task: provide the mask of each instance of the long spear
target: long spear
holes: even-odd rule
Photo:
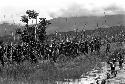
[[[11,54],[10,59],[12,62],[12,58],[13,50],[13,42],[11,42]],[[11,34],[15,42],[15,37],[13,31]]]
[[[37,30],[37,18],[36,16],[36,21],[35,32],[35,40],[37,40],[36,32]]]

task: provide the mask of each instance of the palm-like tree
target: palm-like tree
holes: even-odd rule
[[[41,41],[45,40],[46,34],[46,28],[50,23],[51,25],[50,21],[46,20],[46,18],[39,18],[40,22],[39,20],[38,31],[39,40]]]
[[[37,16],[40,14],[33,10],[27,10],[26,13],[27,15],[28,13],[29,19],[37,19]]]
[[[49,20],[46,20],[46,18],[39,18],[40,21],[39,22],[41,25],[46,27],[47,25],[51,24]]]
[[[28,26],[28,20],[29,22],[28,17],[29,16],[24,15],[22,16],[21,17],[21,21],[27,24],[25,25]]]
[[[27,10],[26,13],[28,15],[21,16],[21,18],[22,16],[21,21],[27,24],[27,28],[26,26],[27,30],[26,28],[25,30],[21,32],[20,30],[16,30],[18,31],[15,33],[20,34],[23,36],[26,36],[24,35],[28,36],[28,34],[30,38],[31,36],[29,35],[32,35],[33,38],[31,38],[35,40],[34,41],[42,41],[43,42],[45,40],[46,36],[46,27],[50,24],[51,24],[49,20],[46,20],[46,18],[39,18],[39,22],[37,25],[37,21],[38,13],[36,11],[32,10]],[[28,23],[29,19],[36,19],[36,25],[31,26],[33,27],[28,27]],[[35,35],[35,39],[34,38]]]
[[[37,24],[37,18],[39,14],[40,13],[35,12],[37,11],[32,10],[28,10],[27,9],[26,14],[28,14],[29,19],[36,19],[36,23],[35,32],[35,38],[36,40],[36,36]]]
[[[21,34],[22,32],[23,31],[19,28],[16,29],[16,34]]]

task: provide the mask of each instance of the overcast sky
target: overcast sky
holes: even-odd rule
[[[48,19],[59,17],[66,17],[77,16],[81,16],[98,15],[104,15],[104,10],[106,13],[107,14],[116,14],[120,13],[124,14],[125,4],[125,0],[0,0],[0,21],[6,21],[18,23],[20,22],[19,20],[21,19],[20,16],[24,15],[26,10],[31,9],[31,10],[33,9],[35,10],[39,13],[40,17],[46,17]]]

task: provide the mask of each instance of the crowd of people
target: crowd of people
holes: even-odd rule
[[[41,60],[49,60],[55,62],[57,62],[59,56],[63,55],[67,57],[74,58],[80,55],[80,54],[84,54],[84,55],[96,53],[96,55],[100,55],[100,52],[101,46],[106,46],[105,51],[105,53],[110,53],[111,56],[107,56],[109,57],[107,62],[110,66],[111,70],[110,69],[111,73],[106,75],[108,80],[112,74],[115,78],[117,74],[116,67],[116,62],[119,62],[119,69],[122,69],[123,67],[124,58],[123,54],[119,52],[115,53],[115,52],[111,54],[110,47],[111,49],[111,45],[110,42],[106,41],[107,40],[102,41],[102,39],[98,37],[93,37],[91,38],[80,41],[78,40],[69,40],[68,37],[66,41],[63,41],[63,40],[57,43],[54,41],[49,42],[51,43],[41,43],[36,41],[25,42],[17,43],[9,42],[11,43],[4,42],[0,42],[0,61],[3,67],[4,67],[5,63],[12,63],[20,64],[24,62],[25,61],[30,61],[32,63],[38,63],[40,59]],[[102,83],[103,84],[105,84],[106,83],[104,79]],[[96,83],[98,84],[98,82]]]
[[[98,36],[90,36],[80,40],[75,39],[71,40],[68,37],[66,40],[62,40],[59,42],[54,41],[54,40],[48,43],[40,43],[40,41],[35,40],[31,38],[30,41],[28,38],[28,41],[24,41],[27,39],[23,38],[25,39],[21,42],[19,43],[9,42],[11,43],[4,42],[0,42],[0,61],[3,67],[5,64],[6,63],[12,63],[20,64],[24,62],[24,61],[28,61],[32,63],[37,63],[41,60],[49,60],[55,62],[57,62],[59,57],[62,55],[66,56],[64,57],[74,58],[80,55],[81,54],[87,55],[88,54],[93,54],[100,55],[100,50],[102,46],[106,46],[105,51],[105,53],[109,53],[113,56],[110,57],[110,55],[107,62],[110,66],[111,68],[111,74],[115,77],[117,73],[115,69],[116,65],[116,61],[120,62],[119,63],[119,68],[122,69],[123,60],[124,58],[122,54],[120,53],[115,53],[111,54],[110,47],[111,49],[111,43],[107,38],[105,39]],[[109,75],[107,75],[107,78],[109,78]]]
[[[117,52],[119,53],[113,52],[107,62],[107,64],[108,66],[104,67],[107,68],[108,68],[109,65],[110,68],[111,69],[105,69],[107,70],[104,78],[101,79],[100,77],[96,79],[96,84],[107,84],[109,81],[109,83],[111,82],[107,79],[112,79],[113,78],[118,76],[116,75],[120,72],[117,71],[125,69],[124,68],[124,53],[122,52]],[[116,69],[116,67],[117,67],[117,68]],[[119,69],[118,70],[118,68],[119,68]],[[105,72],[104,71],[104,73],[105,73]]]
[[[125,56],[121,53],[115,54],[117,56],[114,56],[114,57],[109,60],[111,61],[108,61],[109,66],[110,64],[111,71],[110,69],[111,73],[111,74],[113,77],[116,77],[117,73],[116,66],[118,62],[119,66],[119,70],[123,69],[124,57]],[[111,75],[109,75],[106,77],[111,78],[109,76]]]
[[[19,44],[14,44],[13,42],[9,43],[0,43],[0,60],[2,65],[4,66],[5,62],[7,62],[14,63],[12,62],[19,64],[24,61],[27,60],[28,60],[33,63],[39,62],[37,61],[40,59],[47,60],[51,60],[55,62],[57,61],[58,57],[62,54],[66,56],[68,56],[72,58],[74,58],[80,54],[81,53],[85,54],[85,55],[89,53],[90,52],[92,53],[96,51],[98,54],[100,51],[100,47],[102,46],[101,41],[101,40],[97,38],[93,38],[92,40],[91,38],[91,41],[86,40],[84,41],[77,41],[73,42],[75,41],[70,41],[68,40],[64,42],[64,41],[57,43],[53,42],[46,44],[48,43],[43,44],[36,42],[31,42],[29,43],[23,42]],[[106,51],[108,52],[110,48],[109,49],[109,45],[107,49],[106,47]]]

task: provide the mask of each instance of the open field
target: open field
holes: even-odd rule
[[[105,52],[105,46],[102,46],[101,48],[101,52],[100,56],[97,56],[97,55],[93,53],[94,54],[89,54],[85,56],[86,55],[81,55],[73,59],[67,58],[63,58],[63,56],[61,57],[65,60],[60,59],[55,63],[47,60],[43,61],[40,61],[40,62],[36,64],[32,64],[28,62],[24,62],[23,64],[19,65],[15,65],[5,64],[7,65],[3,68],[1,65],[0,73],[1,77],[0,84],[55,84],[55,81],[59,80],[70,79],[77,79],[82,75],[87,73],[85,72],[91,71],[96,66],[97,69],[97,66],[100,67],[100,62],[105,61],[106,57]],[[111,52],[118,48],[118,44],[117,46],[114,42],[112,45],[111,43]],[[22,82],[24,83],[21,83]]]
[[[64,63],[54,63],[56,64],[51,63],[48,61],[41,63],[33,65],[31,65],[26,63],[26,64],[19,66],[15,66],[17,65],[11,67],[11,66],[6,67],[1,69],[1,78],[4,78],[0,80],[6,79],[3,82],[3,84],[4,84],[4,82],[10,81],[11,78],[11,80],[20,81],[24,81],[24,80],[29,82],[30,81],[34,82],[39,81],[47,81],[62,80],[70,78],[71,80],[71,78],[75,79],[80,77],[83,73],[85,73],[89,70],[91,70],[94,66],[90,61],[89,59],[85,59],[85,57],[83,56],[81,56],[77,58]]]

